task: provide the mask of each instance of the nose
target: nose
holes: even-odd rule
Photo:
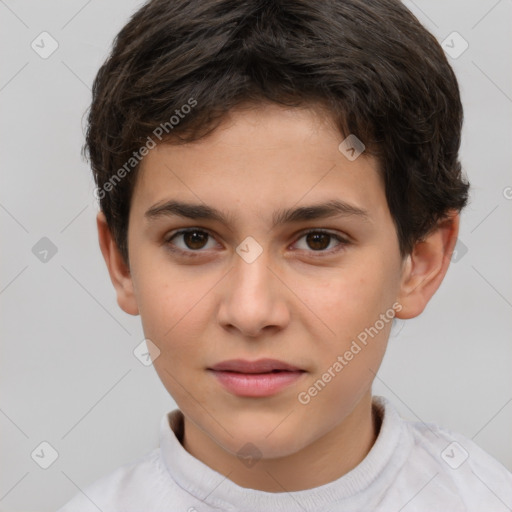
[[[263,252],[256,260],[249,263],[235,254],[234,267],[226,277],[222,291],[222,298],[218,313],[218,322],[227,330],[237,330],[246,337],[255,338],[273,330],[277,331],[283,329],[288,323],[290,319],[290,314],[287,302],[287,287],[279,275],[279,271],[274,269],[267,252]]]

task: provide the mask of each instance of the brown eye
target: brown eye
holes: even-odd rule
[[[341,249],[350,242],[337,234],[321,230],[312,230],[305,233],[300,237],[296,243],[299,249],[308,252],[317,252],[321,255],[326,254],[326,255],[331,254]],[[333,248],[331,244],[333,240],[338,242]],[[303,239],[305,243],[300,243]]]
[[[200,249],[204,247],[209,236],[207,233],[199,231],[190,231],[183,233],[183,240],[187,248],[195,250]]]
[[[187,230],[182,230],[177,232],[166,240],[166,243],[169,248],[175,251],[184,253],[205,252],[201,249],[208,249],[213,247],[206,247],[210,239],[214,240],[209,233],[200,229],[189,229]]]
[[[314,232],[306,235],[307,244],[311,249],[316,250],[325,250],[329,245],[330,240],[333,236],[320,232]]]

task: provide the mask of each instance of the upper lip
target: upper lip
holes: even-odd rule
[[[304,371],[297,367],[279,360],[266,358],[254,361],[250,361],[241,359],[236,359],[224,361],[215,365],[216,366],[209,367],[210,370],[221,371],[229,371],[241,373],[267,373],[273,370],[296,371]]]

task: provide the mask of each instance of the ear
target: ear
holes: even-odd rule
[[[459,213],[451,210],[446,217],[438,223],[436,227],[414,246],[413,250],[404,261],[399,295],[397,300],[402,305],[402,309],[396,313],[396,317],[404,319],[413,318],[422,313],[428,302],[440,286],[449,266],[458,235],[460,218]]]
[[[101,210],[97,215],[97,223],[99,244],[109,272],[111,280],[117,294],[117,301],[121,309],[127,313],[133,315],[138,315],[139,311],[135,296],[133,284],[129,267],[125,263],[119,250],[112,236],[104,214]]]

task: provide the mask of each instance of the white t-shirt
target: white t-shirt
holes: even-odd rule
[[[499,512],[510,511],[512,507],[512,473],[470,440],[461,435],[435,425],[403,420],[388,400],[382,397],[374,397],[373,404],[381,419],[381,427],[376,441],[365,459],[355,468],[338,479],[322,486],[302,491],[273,493],[240,487],[187,452],[180,443],[183,430],[183,416],[179,408],[163,416],[161,424],[160,447],[104,476],[87,487],[57,512],[202,512],[212,511],[267,512],[341,511],[352,512]]]

